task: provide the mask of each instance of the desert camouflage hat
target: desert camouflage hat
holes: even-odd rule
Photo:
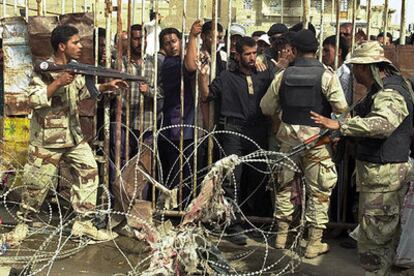
[[[384,51],[383,47],[381,46],[379,42],[375,41],[368,41],[362,43],[355,48],[353,53],[350,59],[344,62],[346,63],[357,64],[368,64],[384,62],[392,64],[391,63],[390,59],[385,58]]]

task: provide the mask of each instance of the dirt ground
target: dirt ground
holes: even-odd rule
[[[45,267],[35,275],[52,275],[63,276],[86,275],[94,276],[103,275],[125,275],[141,262],[150,253],[146,244],[135,239],[120,236],[114,241],[84,246],[79,248],[79,242],[68,241],[62,250],[68,252],[73,249],[78,252],[62,259],[57,259],[48,263],[40,262],[33,267],[34,272],[43,266]],[[233,268],[240,272],[248,272],[257,271],[279,260],[279,263],[262,275],[275,275],[292,260],[292,255],[269,246],[267,255],[263,242],[258,241],[252,237],[246,246],[238,246],[226,241],[218,242],[218,247]],[[329,253],[311,260],[303,259],[301,263],[294,271],[288,269],[285,275],[314,276],[318,275],[353,276],[364,275],[358,264],[358,258],[356,249],[347,249],[339,246],[344,237],[336,238],[330,238],[326,240],[331,248]],[[31,237],[30,241],[20,251],[10,250],[0,256],[0,266],[11,266],[17,268],[22,266],[18,264],[10,264],[6,260],[13,255],[26,256],[34,255],[30,248],[38,248],[46,239],[49,233],[40,233]],[[44,248],[43,252],[53,252],[53,246],[57,246],[57,241],[51,241],[48,247]],[[400,275],[401,270],[395,269],[392,275]],[[268,243],[272,245],[273,237]],[[263,264],[266,255],[268,260]],[[4,220],[4,212],[0,212]]]

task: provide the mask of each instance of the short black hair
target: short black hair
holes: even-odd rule
[[[300,22],[296,24],[290,28],[289,29],[290,32],[297,32],[303,29],[303,22]],[[313,24],[309,22],[308,25],[308,29],[314,33],[315,34],[316,34],[316,30]]]
[[[393,41],[393,37],[391,33],[389,32],[387,32],[387,36],[390,40],[391,43]],[[382,32],[377,35],[377,39],[381,37],[384,37],[384,32]]]
[[[251,37],[255,37],[255,36],[259,37],[264,34],[266,34],[266,32],[264,31],[256,31],[252,33]]]
[[[140,24],[134,24],[133,26],[132,24],[130,28],[131,32],[134,31],[142,31],[142,25]]]
[[[62,25],[58,26],[52,31],[50,41],[54,52],[57,52],[60,43],[67,43],[70,39],[73,36],[79,33],[79,31],[76,27],[69,25]]]
[[[291,45],[292,41],[292,37],[293,33],[292,32],[288,32],[276,38],[272,41],[272,47],[275,51],[276,53],[284,49],[289,45]]]
[[[341,57],[342,61],[345,61],[345,59],[348,54],[348,49],[346,41],[342,36],[340,36],[339,41],[339,47],[341,50]],[[335,49],[336,45],[336,35],[333,35],[328,37],[323,41],[323,45],[330,45],[334,47]]]
[[[161,31],[159,35],[159,39],[160,47],[161,49],[163,45],[163,40],[164,36],[172,34],[176,34],[176,35],[180,40],[182,37],[181,32],[179,31],[175,28],[169,27],[171,28],[166,28]]]
[[[236,43],[236,52],[240,54],[243,54],[243,48],[244,46],[253,47],[257,45],[256,41],[253,38],[249,37],[245,36],[247,37],[241,37]]]
[[[352,23],[348,22],[345,22],[340,24],[340,28],[343,28],[352,27]]]
[[[211,31],[212,29],[213,22],[212,21],[208,21],[204,23],[202,27],[202,34],[205,34]],[[223,32],[223,26],[219,23],[217,23],[217,31],[219,32]]]

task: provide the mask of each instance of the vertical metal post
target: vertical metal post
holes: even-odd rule
[[[47,10],[47,0],[43,0],[42,4],[43,2],[43,14],[42,12],[43,16],[46,16]]]
[[[131,98],[131,94],[132,92],[130,87],[126,89],[126,103],[125,118],[126,116],[125,123],[126,127],[125,134],[125,157],[126,163],[129,159],[130,151],[130,114]],[[132,6],[132,0],[128,0],[127,9],[127,30],[128,36],[127,41],[127,60],[126,71],[128,72],[129,68],[131,68],[131,33],[131,22],[132,10],[131,12]],[[144,69],[143,63],[140,70],[143,71]]]
[[[84,0],[83,3],[83,11],[86,12],[87,12],[87,0]]]
[[[371,31],[370,33],[371,23],[371,0],[367,0],[367,29],[366,33],[368,41],[370,40],[370,35]]]
[[[232,6],[231,0],[228,0],[228,17],[227,34],[226,43],[227,49],[226,49],[228,54],[227,57],[226,69],[228,69],[228,68],[230,61],[230,57],[231,39],[231,35],[230,33],[232,21],[232,14],[231,10]]]
[[[323,45],[324,35],[324,16],[325,0],[321,0],[321,5],[320,10],[321,8],[320,15],[320,26],[319,43],[319,61],[322,62]]]
[[[280,0],[281,2],[281,18],[280,23],[282,23],[283,25],[284,21],[284,0]]]
[[[104,184],[107,189],[109,186],[109,177],[110,155],[110,105],[109,98],[105,96],[104,109],[104,150],[106,157],[104,168]],[[105,68],[111,68],[112,64],[111,48],[111,44],[112,34],[111,29],[112,13],[113,9],[112,4],[112,0],[105,0],[105,21],[106,25],[105,48]]]
[[[340,0],[336,0],[336,41],[335,54],[335,58],[334,69],[337,70],[338,68],[339,61],[338,58],[339,45],[340,39]]]
[[[186,12],[187,4],[187,0],[183,0],[182,17],[182,29],[181,52],[181,74],[180,97],[180,128],[179,159],[180,168],[179,179],[179,210],[182,211],[183,207],[183,194],[184,162],[184,127],[182,126],[184,123],[184,109],[185,101],[184,96],[185,92],[184,85],[184,66],[185,66],[184,62],[186,39],[185,41],[186,27],[186,18],[187,14]]]
[[[77,6],[76,0],[72,0],[72,12],[75,13],[76,13],[76,4]]]
[[[309,27],[310,17],[309,13],[310,9],[310,0],[303,0],[303,29],[308,29]]]
[[[43,14],[42,0],[36,0],[37,4],[37,15],[40,16]]]
[[[357,26],[356,25],[356,12],[357,0],[352,0],[352,32],[351,49],[351,53],[353,53],[355,46],[355,38]]]
[[[132,5],[132,17],[131,21],[132,19],[132,24],[135,24],[136,20],[135,20],[136,4],[136,0],[133,0]],[[144,29],[142,33],[143,34],[143,38],[145,34],[144,31]],[[141,0],[145,6],[144,0]],[[143,24],[142,27],[144,27]]]
[[[117,95],[116,116],[116,124],[115,143],[114,141],[115,147],[115,165],[117,179],[120,175],[121,163],[121,133],[122,111],[122,104],[123,98],[121,93]],[[117,34],[118,38],[117,43],[117,69],[122,70],[123,57],[122,38],[122,0],[117,0]],[[124,145],[127,146],[129,145]]]
[[[7,4],[7,0],[3,0],[3,6],[2,4],[3,12],[3,17],[6,17],[7,15],[7,7],[6,9]]]
[[[94,0],[94,2],[91,2],[91,12],[93,12],[94,28],[94,35],[95,39],[94,44],[94,55],[95,59],[94,62],[95,66],[101,65],[99,63],[99,30],[98,25],[97,10],[97,6],[98,0]],[[97,134],[97,115],[96,115],[92,118],[94,118],[93,122],[94,126],[94,133]],[[102,193],[100,197],[101,199],[101,203],[105,205],[106,193]],[[100,160],[100,161],[100,165],[104,167],[108,164],[104,162],[102,164],[102,160]],[[95,110],[97,110],[98,102],[96,102],[95,105]],[[95,84],[99,83],[98,82],[98,78],[95,78]],[[105,171],[105,169],[102,170]],[[100,151],[99,147],[98,148]]]
[[[139,115],[140,125],[140,130],[139,143],[141,146],[143,141],[144,123],[144,97],[145,96],[140,93],[139,98],[139,103],[140,111]],[[142,30],[143,39],[141,45],[141,57],[144,63],[145,49],[145,41],[144,36],[146,35],[145,32],[144,27],[145,19],[144,21],[145,11],[145,2],[144,0],[142,1],[141,12],[141,24],[143,29]],[[141,76],[144,76],[144,72],[143,68],[145,68],[143,63],[141,67],[142,68],[141,72]],[[157,56],[157,53],[155,53],[154,57],[156,60]],[[156,70],[154,74],[157,74]],[[154,112],[155,116],[157,115]]]
[[[13,3],[14,11],[14,16],[17,16],[18,14],[17,4],[17,0],[14,0],[14,5]]]
[[[28,0],[25,0],[25,15],[26,21],[28,21],[29,13],[29,5]]]
[[[332,3],[331,8],[331,22],[336,22],[334,21],[335,19],[335,4],[336,0],[331,0],[331,5]]]
[[[400,31],[400,45],[405,45],[406,39],[406,1],[404,0],[402,0],[401,5],[401,14]]]
[[[153,85],[155,93],[153,99],[153,110],[154,114],[153,119],[153,145],[152,168],[152,175],[155,176],[157,167],[157,158],[158,146],[157,135],[158,129],[157,125],[158,121],[157,111],[158,107],[157,97],[158,89],[158,54],[155,50],[154,54],[154,83]],[[152,0],[152,7],[155,14],[155,22],[154,26],[155,30],[154,39],[154,43],[155,49],[158,44],[158,19],[159,21],[158,13],[159,1],[155,0],[155,5]],[[156,186],[152,185],[152,202],[154,210],[156,206],[155,196],[156,192],[155,187]]]
[[[196,197],[197,193],[197,185],[198,163],[198,136],[199,130],[196,128],[194,128],[194,152],[193,165],[194,169],[193,180],[193,197]],[[196,74],[195,88],[194,109],[194,113],[195,119],[194,117],[195,126],[198,126],[199,111],[198,106],[199,108],[199,85],[198,80],[199,76],[199,72],[197,69]],[[202,8],[201,1],[203,0],[197,0],[197,19],[201,19],[201,6]],[[200,38],[198,35],[197,39],[196,50],[198,59],[200,52]]]
[[[217,16],[218,4],[218,0],[212,0],[212,29],[211,31],[213,36],[211,48],[211,57],[210,84],[216,76],[216,72],[217,50],[217,26],[218,20]],[[213,162],[213,154],[214,144],[213,137],[209,135],[208,144],[208,165],[211,165]],[[209,131],[212,131],[214,127],[214,103],[210,102],[209,105]]]
[[[384,41],[384,45],[388,45],[386,43],[387,38],[388,26],[388,21],[389,5],[389,1],[387,0],[385,0],[384,7],[383,19],[383,23]]]
[[[61,14],[65,14],[65,9],[66,1],[65,0],[61,0]],[[95,5],[95,9],[97,9],[97,8]]]

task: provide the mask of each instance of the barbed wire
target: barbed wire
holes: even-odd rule
[[[212,170],[217,169],[223,159],[212,165],[193,169],[192,158],[195,152],[202,150],[203,143],[211,136],[220,154],[226,158],[223,148],[218,137],[225,135],[235,135],[258,149],[252,153],[235,159],[236,165],[245,165],[267,176],[269,180],[258,183],[252,193],[241,203],[232,205],[235,212],[240,213],[243,220],[249,228],[241,232],[233,234],[226,233],[226,224],[220,224],[219,218],[211,213],[212,218],[217,219],[217,225],[222,227],[219,231],[207,229],[207,225],[200,221],[185,225],[182,217],[179,223],[171,228],[172,238],[169,245],[165,240],[145,241],[152,250],[149,256],[143,257],[134,265],[116,239],[112,242],[131,270],[125,274],[119,273],[115,275],[145,275],[150,268],[152,272],[162,268],[152,267],[154,254],[165,254],[162,250],[169,248],[174,254],[170,257],[173,264],[189,265],[187,257],[193,261],[197,259],[196,270],[203,272],[219,269],[229,275],[260,275],[266,273],[282,275],[292,271],[301,263],[300,250],[300,242],[304,229],[305,220],[304,215],[306,191],[303,176],[301,180],[301,211],[298,225],[289,231],[296,234],[291,245],[278,260],[273,260],[269,265],[270,239],[278,232],[274,229],[275,219],[267,230],[259,228],[243,214],[242,207],[253,194],[264,185],[271,185],[274,192],[276,188],[275,173],[282,169],[288,169],[300,175],[301,171],[296,163],[284,153],[264,150],[253,140],[245,135],[236,132],[220,130],[207,131],[199,127],[191,125],[175,125],[161,128],[156,133],[156,142],[160,139],[169,142],[179,153],[179,148],[164,135],[165,131],[175,128],[189,128],[201,132],[198,147],[194,149],[194,142],[187,145],[183,152],[193,149],[184,159],[183,165],[189,168],[189,174],[183,180],[184,187],[191,188],[194,174],[209,176]],[[36,220],[41,222],[37,227],[29,226],[29,235],[18,248],[9,248],[0,258],[0,263],[11,265],[22,265],[29,271],[26,275],[35,275],[41,273],[50,274],[55,262],[78,253],[94,242],[89,237],[74,241],[69,228],[76,218],[76,214],[68,207],[70,201],[59,193],[57,187],[53,186],[48,188],[54,202],[53,206],[46,201],[47,208],[36,216]],[[161,160],[158,151],[155,155],[151,145],[144,144],[139,146],[135,161],[125,163],[119,173],[121,195],[127,195],[128,205],[121,211],[115,210],[111,204],[112,193],[102,184],[98,187],[106,196],[107,201],[97,206],[94,216],[106,215],[111,230],[112,216],[119,216],[139,222],[141,229],[132,229],[136,238],[148,238],[149,233],[157,233],[154,235],[160,237],[160,229],[156,224],[166,225],[165,209],[156,208],[153,212],[159,215],[160,221],[148,221],[134,214],[133,210],[137,199],[146,200],[139,193],[144,184],[157,182],[171,189],[182,168],[172,176],[170,172],[164,172],[162,166],[158,166],[158,179],[146,173],[139,161],[144,150],[149,151],[156,156],[159,165]],[[22,164],[12,159],[8,164],[1,164],[0,176],[9,176],[7,183],[3,183],[3,192],[0,196],[0,200],[6,212],[10,215],[12,223],[2,223],[2,232],[6,232],[22,221],[15,213],[19,203],[13,197],[20,194],[25,188],[25,184],[18,181],[24,173]],[[259,234],[262,248],[253,249],[246,247],[241,252],[226,259],[221,251],[213,249],[223,247],[222,238],[253,233]],[[239,271],[231,264],[235,261],[245,260],[255,253],[262,254],[260,268],[255,271]],[[221,188],[225,180],[235,184],[234,166],[229,170],[218,169],[222,175],[215,175],[215,188]],[[129,196],[127,186],[130,179],[124,179],[123,172],[131,165],[135,171],[133,179],[133,192]],[[179,204],[187,211],[197,196],[190,192]],[[58,183],[70,184],[70,180],[58,175]],[[137,142],[142,140],[123,125],[126,131],[130,133]],[[197,183],[197,190],[200,191],[205,183],[206,177],[203,182]],[[222,200],[224,194],[220,192],[213,198]],[[239,193],[237,185],[233,185],[236,199]],[[139,175],[149,178],[143,185]],[[150,134],[151,129],[147,129],[141,136]],[[260,169],[253,164],[265,164]],[[190,251],[197,255],[190,258]],[[9,154],[7,159],[11,160],[13,155]],[[280,265],[288,259],[286,265]],[[220,263],[218,257],[223,258]],[[174,165],[179,164],[177,159]],[[14,167],[9,166],[14,163]]]

